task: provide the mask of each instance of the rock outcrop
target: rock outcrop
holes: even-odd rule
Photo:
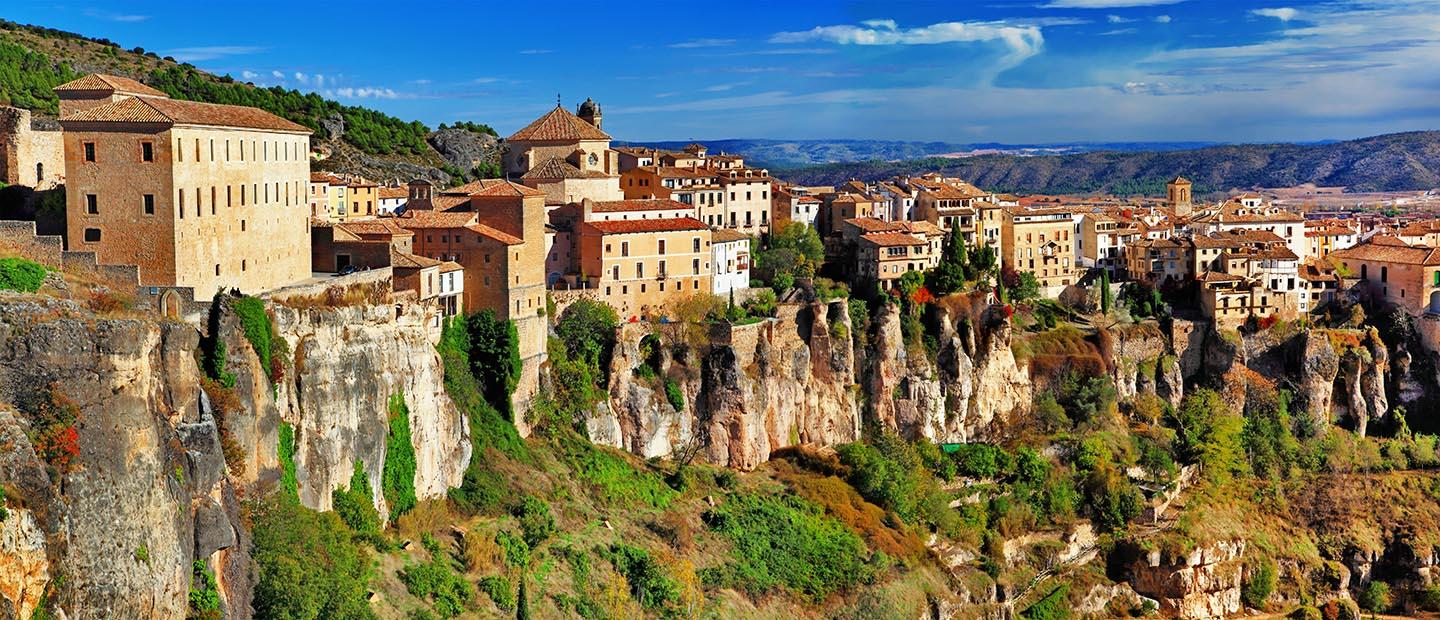
[[[667,325],[653,329],[659,352],[659,373],[654,378],[638,369],[655,361],[642,359],[641,342],[653,333],[649,326],[631,325],[622,328],[610,365],[610,403],[586,421],[592,441],[619,447],[643,456],[668,456],[682,447],[695,449],[708,462],[748,470],[765,461],[776,449],[799,444],[834,445],[859,438],[860,420],[851,347],[847,341],[836,342],[838,336],[850,337],[849,318],[843,303],[782,304],[777,318],[748,325],[716,325],[706,333],[696,333],[696,326]],[[664,382],[668,379],[683,393],[683,406],[677,411],[665,394]]]
[[[1242,560],[1246,547],[1245,541],[1221,541],[1192,551],[1181,558],[1166,558],[1159,550],[1145,553],[1129,567],[1129,583],[1135,592],[1158,601],[1161,613],[1170,616],[1199,619],[1224,618],[1241,611],[1241,588],[1244,568]]]

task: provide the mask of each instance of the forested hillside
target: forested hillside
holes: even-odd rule
[[[854,178],[872,180],[931,171],[957,176],[992,191],[1020,193],[1067,193],[1164,194],[1164,182],[1181,173],[1194,182],[1196,193],[1255,187],[1284,187],[1307,183],[1323,186],[1345,186],[1357,191],[1391,191],[1428,189],[1440,186],[1440,131],[1427,131],[1383,135],[1355,140],[1315,145],[1274,144],[1229,145],[1163,152],[1098,152],[1059,156],[986,155],[968,158],[928,158],[899,161],[875,161],[833,164],[774,171],[777,176],[799,184],[830,185]]]

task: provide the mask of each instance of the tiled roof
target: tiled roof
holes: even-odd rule
[[[443,195],[456,195],[490,197],[499,196],[545,196],[545,193],[536,189],[506,180],[498,179],[481,179],[444,191]]]
[[[1240,281],[1243,279],[1241,276],[1228,274],[1216,271],[1206,271],[1196,278],[1202,282],[1227,282]]]
[[[378,197],[382,199],[392,199],[399,198],[403,199],[408,198],[409,189],[405,187],[381,187],[378,191]]]
[[[442,261],[440,270],[442,273],[446,273],[463,270],[463,266],[456,262],[452,261]]]
[[[866,217],[845,219],[844,223],[855,227],[866,233],[875,232],[880,232],[897,231],[902,229],[901,225],[876,218]]]
[[[464,227],[472,231],[500,242],[507,245],[520,245],[524,243],[523,239],[483,224],[476,223]]]
[[[1440,249],[1423,247],[1386,245],[1371,243],[1366,243],[1333,252],[1331,256],[1341,260],[1345,259],[1429,266],[1440,265]]]
[[[677,210],[694,210],[694,206],[670,199],[627,199],[616,201],[595,201],[591,203],[593,212],[629,212],[662,210],[666,211]]]
[[[637,220],[605,221],[588,221],[586,225],[603,234],[619,234],[665,232],[689,230],[708,230],[707,226],[697,219],[690,217],[668,218]]]
[[[746,240],[751,239],[748,235],[732,229],[717,229],[712,232],[712,241],[715,243],[722,243]]]
[[[421,269],[431,267],[439,266],[442,261],[426,257],[408,253],[397,252],[391,251],[391,267],[398,268]]]
[[[937,225],[925,220],[915,221],[899,222],[898,224],[901,230],[908,232],[928,235],[944,235],[945,231]]]
[[[558,105],[555,108],[510,136],[506,141],[549,141],[610,140],[611,136]]]
[[[560,179],[605,178],[611,176],[602,172],[582,170],[556,155],[533,167],[520,177],[524,179],[540,179],[545,180]]]
[[[60,119],[62,123],[67,122],[109,122],[201,125],[292,132],[312,133],[310,129],[257,108],[147,97],[128,97],[120,100],[80,111]]]
[[[111,91],[128,94],[135,94],[156,97],[169,97],[166,93],[129,78],[104,74],[93,73],[67,83],[57,86],[53,90],[57,92],[76,91]]]
[[[382,235],[401,236],[414,235],[413,231],[401,227],[390,218],[369,220],[353,220],[335,223],[335,227],[343,229],[355,235]]]
[[[715,176],[714,172],[710,170],[702,168],[681,167],[673,166],[648,166],[643,168],[653,173],[662,178],[711,178]]]
[[[926,245],[926,241],[909,234],[896,232],[880,232],[878,233],[871,233],[861,236],[861,240],[883,247],[890,246],[905,246]]]
[[[401,216],[396,218],[399,225],[410,229],[443,228],[460,228],[474,223],[477,216],[475,212],[461,211],[437,211],[412,209],[407,211]]]

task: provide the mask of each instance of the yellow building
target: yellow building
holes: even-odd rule
[[[191,287],[196,298],[208,298],[217,290],[233,288],[260,293],[310,276],[310,248],[307,189],[310,129],[255,108],[175,100],[151,94],[130,95],[113,87],[107,96],[101,86],[121,79],[92,75],[56,88],[67,114],[59,119],[64,132],[68,249],[94,252],[99,264],[138,265],[142,285]]]
[[[587,278],[587,288],[598,291],[601,299],[617,309],[623,317],[663,315],[668,303],[681,296],[711,292],[711,230],[702,222],[691,217],[618,221],[590,221],[579,224],[577,244],[579,269]]]
[[[1028,210],[1016,207],[1005,209],[1005,217],[1002,223],[1002,265],[1017,272],[1033,274],[1044,288],[1062,287],[1076,282],[1077,274],[1074,251],[1072,211],[1064,208]]]

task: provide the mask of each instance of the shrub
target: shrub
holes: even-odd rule
[[[471,371],[487,401],[497,410],[508,417],[511,412],[511,396],[516,388],[522,369],[522,363],[518,349],[518,332],[514,321],[499,318],[493,311],[486,309],[476,314],[458,319],[466,327],[470,347],[468,352]]]
[[[281,466],[281,486],[286,496],[296,501],[299,499],[298,490],[298,480],[296,472],[296,464],[294,458],[297,446],[293,426],[281,421],[278,431],[277,452],[279,462]]]
[[[1143,498],[1138,490],[1123,473],[1119,472],[1113,465],[1104,464],[1091,472],[1085,482],[1086,500],[1095,523],[1102,531],[1113,531],[1122,529],[1132,520],[1140,515],[1143,510]]]
[[[514,516],[518,519],[522,530],[524,539],[529,548],[535,548],[555,534],[557,530],[556,524],[549,505],[536,497],[526,495],[513,512]]]
[[[1060,620],[1070,617],[1070,605],[1068,600],[1069,584],[1061,584],[1021,613],[1021,617],[1027,620]]]
[[[1423,589],[1416,594],[1416,603],[1422,610],[1431,611],[1440,611],[1440,585],[1432,585]]]
[[[41,265],[32,261],[21,258],[9,257],[11,258],[0,258],[0,290],[10,290],[29,293],[37,292],[43,284],[47,269]]]
[[[516,609],[516,594],[509,579],[502,575],[484,577],[479,582],[479,589],[487,594],[497,607],[504,611],[511,611]]]
[[[349,489],[336,489],[332,491],[332,503],[335,511],[357,536],[381,547],[384,543],[380,534],[381,528],[379,516],[372,499],[370,482],[361,462],[356,461]]]
[[[1009,468],[1010,458],[1004,450],[993,445],[977,443],[962,444],[952,453],[952,457],[956,463],[960,474],[967,476],[979,478],[996,478]]]
[[[252,297],[241,297],[233,301],[231,307],[239,320],[245,335],[255,351],[262,365],[268,371],[272,366],[272,342],[273,328],[262,300]]]
[[[221,609],[221,602],[215,577],[203,560],[194,560],[192,564],[191,586],[188,593],[189,619],[220,620],[223,616]]]
[[[530,562],[530,548],[522,536],[517,536],[507,530],[499,530],[495,536],[495,542],[501,550],[507,566],[513,569],[522,569],[528,566]]]
[[[417,501],[414,480],[416,469],[416,458],[412,443],[408,409],[402,394],[396,394],[391,397],[389,404],[389,430],[382,472],[382,491],[389,508],[391,521],[395,521],[415,506]]]
[[[720,570],[707,570],[710,580],[736,585],[756,596],[781,586],[810,601],[823,600],[831,593],[869,579],[874,570],[865,561],[865,547],[856,534],[835,519],[824,515],[818,506],[792,495],[768,495],[743,494],[730,497],[727,501],[706,513],[705,518],[711,527],[732,541],[733,561]]]
[[[64,473],[70,470],[74,460],[80,453],[78,432],[76,426],[81,412],[79,406],[59,390],[58,384],[49,386],[41,391],[32,406],[27,407],[30,425],[27,434],[34,450],[54,472]]]
[[[625,577],[630,586],[632,596],[646,609],[661,611],[672,608],[680,602],[680,585],[664,571],[659,562],[649,553],[643,549],[621,543],[614,543],[606,550],[601,550],[600,555],[611,562],[617,572]]]
[[[589,484],[601,500],[612,504],[629,505],[644,505],[656,508],[664,508],[674,499],[676,492],[665,483],[663,477],[651,471],[645,471],[632,464],[629,457],[612,449],[595,446],[582,438],[571,434],[556,441],[560,455],[569,466],[576,478]]]
[[[371,562],[365,550],[356,544],[350,531],[334,512],[321,513],[308,509],[293,501],[273,498],[261,502],[253,513],[254,521],[252,551],[258,574],[253,600],[256,619],[375,618],[365,595],[371,569]]]
[[[555,329],[556,333],[574,358],[594,358],[601,368],[608,367],[609,356],[615,340],[615,331],[619,324],[619,318],[614,308],[602,302],[582,299],[570,305],[562,312]]]
[[[1277,570],[1274,562],[1267,559],[1259,563],[1242,589],[1242,598],[1247,605],[1256,608],[1263,609],[1266,603],[1275,589],[1277,578]]]
[[[664,387],[667,399],[670,405],[674,408],[676,412],[683,412],[685,403],[684,395],[680,387],[676,381],[668,377],[664,380]]]
[[[411,564],[401,569],[398,575],[410,594],[418,598],[431,600],[437,614],[445,618],[457,617],[466,610],[475,597],[474,589],[468,581],[453,572],[446,557],[437,555],[428,562]]]
[[[1382,612],[1388,610],[1391,605],[1391,592],[1388,584],[1378,580],[1373,580],[1363,590],[1357,601],[1362,609],[1373,612]]]

